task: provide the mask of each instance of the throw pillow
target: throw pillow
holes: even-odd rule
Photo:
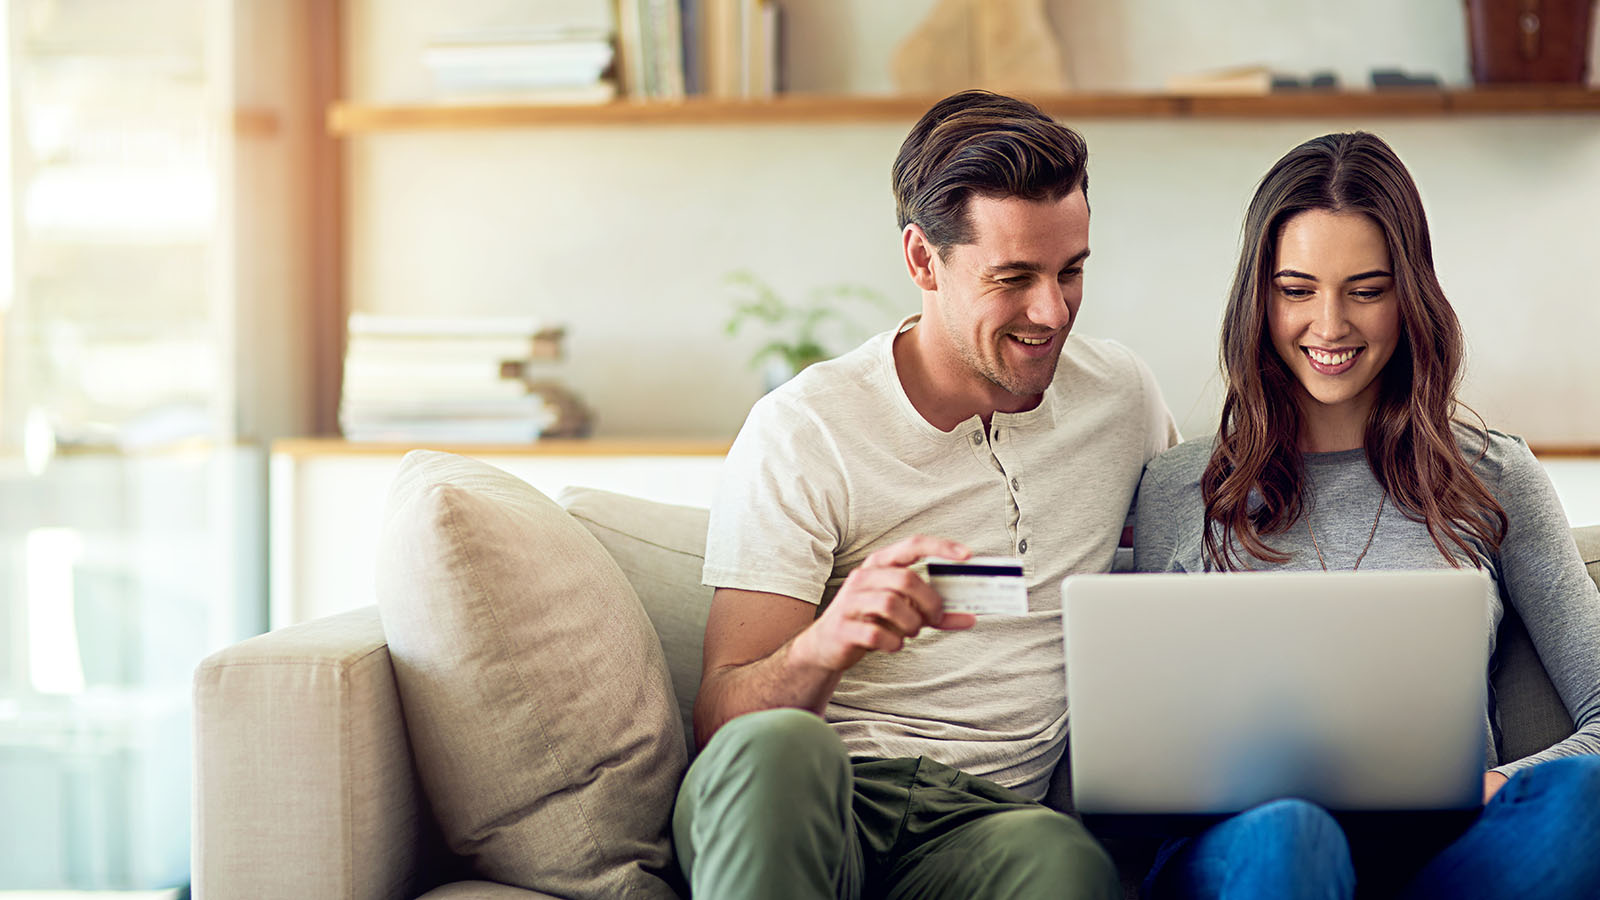
[[[675,869],[669,837],[671,809],[686,763],[682,725],[660,644],[627,579],[593,537],[558,505],[518,478],[481,462],[438,452],[414,451],[406,456],[390,492],[379,549],[377,580],[378,602],[420,779],[449,846],[486,878],[566,898],[672,897]]]
[[[705,508],[671,505],[592,488],[568,487],[558,495],[558,501],[599,540],[633,585],[655,629],[666,656],[692,759],[694,755],[692,713],[702,670],[703,640],[714,589],[701,584],[709,511]]]

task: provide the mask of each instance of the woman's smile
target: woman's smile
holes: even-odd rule
[[[1364,351],[1365,347],[1336,349],[1302,346],[1301,349],[1307,357],[1313,370],[1322,375],[1333,376],[1341,375],[1355,367],[1356,358]]]

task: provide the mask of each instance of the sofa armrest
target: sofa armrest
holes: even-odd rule
[[[374,606],[257,636],[214,654],[201,663],[195,674],[193,884],[198,897],[304,898],[317,897],[371,900],[414,897],[437,883],[430,868],[440,862],[437,837],[417,780],[383,630]]]

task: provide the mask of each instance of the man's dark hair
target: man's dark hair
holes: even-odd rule
[[[974,240],[967,200],[974,194],[989,197],[1017,196],[1029,200],[1057,201],[1079,188],[1087,194],[1087,145],[1079,133],[1059,123],[1029,102],[985,91],[967,90],[939,101],[915,124],[893,163],[892,174],[899,228],[915,222],[942,256],[947,248]]]

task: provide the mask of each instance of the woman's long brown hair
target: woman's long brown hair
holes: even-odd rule
[[[1425,214],[1414,181],[1391,148],[1372,133],[1329,134],[1303,143],[1277,162],[1262,180],[1246,214],[1240,259],[1222,324],[1221,357],[1227,387],[1216,444],[1201,483],[1206,519],[1204,546],[1207,567],[1225,570],[1251,568],[1237,549],[1263,562],[1282,563],[1290,557],[1268,546],[1262,536],[1286,532],[1300,517],[1305,501],[1303,461],[1299,447],[1301,412],[1292,392],[1296,379],[1273,348],[1266,321],[1279,235],[1290,218],[1309,210],[1362,213],[1373,219],[1384,235],[1394,275],[1403,337],[1380,376],[1380,392],[1365,429],[1364,448],[1374,476],[1396,506],[1411,519],[1424,522],[1435,545],[1452,566],[1461,566],[1455,551],[1480,566],[1482,553],[1496,553],[1507,530],[1506,514],[1463,456],[1454,428],[1459,425],[1488,440],[1486,432],[1458,420],[1456,395],[1464,351],[1459,323],[1436,277]]]

